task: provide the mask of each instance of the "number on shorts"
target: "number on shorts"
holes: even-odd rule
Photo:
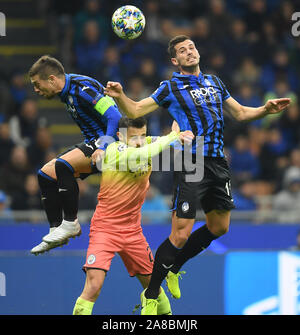
[[[228,196],[231,196],[230,188],[231,189],[230,181],[229,181],[227,182],[226,182],[225,186],[226,192]]]
[[[148,245],[147,250],[150,262],[152,263],[153,261],[153,257],[152,252],[149,246]]]

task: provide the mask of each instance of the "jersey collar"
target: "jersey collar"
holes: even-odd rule
[[[190,80],[199,81],[197,80],[201,81],[205,79],[204,78],[202,71],[201,73],[201,70],[199,76],[191,75],[185,75],[178,73],[180,72],[175,72],[173,73],[173,77],[177,78],[183,80],[181,79],[188,78]]]
[[[70,88],[70,76],[69,74],[65,74],[65,83],[64,87],[60,93],[59,94],[59,95],[61,99],[65,97],[68,92]]]

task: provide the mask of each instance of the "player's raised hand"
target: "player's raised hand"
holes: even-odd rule
[[[177,122],[174,120],[171,127],[172,131],[179,133],[179,139],[182,144],[187,143],[191,143],[194,138],[194,133],[193,135],[192,131],[188,130],[181,132],[180,133],[180,128]]]
[[[286,108],[287,107],[288,107],[291,101],[291,99],[289,98],[280,98],[278,99],[271,99],[266,102],[265,107],[267,114],[275,114],[280,112]]]
[[[95,165],[99,164],[101,160],[104,156],[105,155],[105,151],[101,150],[102,149],[98,149],[96,150],[95,150],[91,157],[92,161],[92,164]]]
[[[195,136],[194,135],[191,130],[187,130],[183,132],[180,132],[179,136],[179,140],[180,140],[182,144],[187,143],[191,143]]]
[[[104,94],[105,94],[111,97],[116,98],[120,97],[120,96],[123,92],[123,88],[121,84],[118,82],[116,82],[108,81],[106,87],[104,89]]]

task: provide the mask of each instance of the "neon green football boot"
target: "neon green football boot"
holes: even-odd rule
[[[145,296],[145,289],[141,294],[140,299],[141,297],[141,315],[159,315],[157,314],[158,304],[158,299],[147,299]]]
[[[161,292],[156,300],[158,300],[157,311],[157,315],[172,315],[172,312],[170,303],[168,298],[163,288],[161,287],[160,286]]]
[[[185,271],[181,271],[177,273],[176,274],[170,271],[169,271],[166,277],[166,283],[169,291],[175,299],[179,299],[181,296],[181,294],[179,286],[179,276],[181,280],[182,279],[181,275],[186,273]]]

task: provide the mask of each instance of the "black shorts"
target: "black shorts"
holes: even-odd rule
[[[207,213],[214,209],[223,210],[230,210],[235,208],[231,193],[230,174],[228,165],[225,158],[204,157],[204,171],[202,180],[190,182],[186,180],[186,176],[195,174],[195,171],[186,171],[183,165],[182,171],[174,171],[173,205],[172,210],[176,210],[176,213],[179,218],[188,218],[193,219],[196,215],[196,210],[200,204],[205,213]]]
[[[95,151],[97,150],[97,146],[95,145],[95,141],[92,141],[87,143],[83,142],[79,143],[72,146],[57,156],[57,158],[59,158],[65,154],[77,148],[81,150],[85,156],[86,157],[90,158]],[[79,178],[83,180],[84,179],[93,174],[95,174],[100,173],[96,166],[91,164],[92,171],[89,173],[80,173],[80,174]]]

